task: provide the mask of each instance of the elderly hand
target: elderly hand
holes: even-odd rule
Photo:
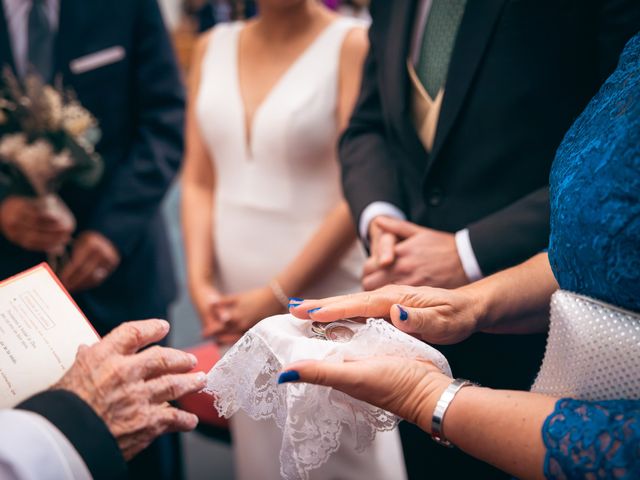
[[[205,385],[205,376],[203,372],[187,374],[196,364],[196,359],[191,355],[177,350],[155,346],[138,353],[143,348],[164,338],[169,330],[169,324],[161,319],[126,323],[117,328],[100,342],[90,347],[82,346],[72,367],[53,388],[69,390],[77,395],[90,405],[105,422],[116,439],[125,459],[129,460],[153,441],[156,437],[167,432],[194,430],[198,420],[195,415],[173,408],[167,403],[189,393],[201,390]]]
[[[62,253],[69,242],[75,226],[75,221],[68,210],[59,210],[47,208],[47,204],[40,199],[15,196],[8,196],[0,205],[0,232],[11,242],[26,250],[56,254]]]
[[[329,298],[321,300],[307,300],[291,306],[290,313],[299,318],[322,322],[329,322],[349,318],[383,318],[390,319],[394,326],[408,334],[416,335],[424,341],[436,344],[452,344],[461,342],[483,327],[482,323],[485,318],[483,302],[472,288],[464,288],[453,290],[438,289],[429,287],[411,287],[391,285],[379,290]]]
[[[61,273],[61,280],[68,290],[73,292],[91,289],[99,286],[110,276],[120,263],[120,254],[110,240],[99,233],[94,231],[86,231],[79,235],[74,242],[70,260]]]
[[[328,386],[341,391],[353,397],[391,412],[417,425],[427,432],[431,432],[431,419],[436,403],[452,380],[430,362],[419,360],[411,360],[395,357],[372,357],[367,359],[348,361],[341,363],[318,361],[303,361],[287,366],[279,378],[279,383],[297,381]]]
[[[372,255],[365,265],[363,276],[363,288],[368,291],[390,284],[396,284],[420,286],[430,286],[446,288],[454,288],[467,284],[468,280],[459,257],[454,234],[439,231],[419,226],[409,222],[388,217],[377,217],[374,221],[376,229],[380,230],[379,238],[395,238],[392,255],[386,254],[393,260],[385,263],[380,262],[372,248]]]

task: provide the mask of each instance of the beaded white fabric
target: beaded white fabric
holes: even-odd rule
[[[388,431],[396,427],[400,419],[391,413],[355,399],[329,387],[300,383],[277,385],[278,374],[284,366],[299,360],[323,360],[335,362],[384,355],[431,360],[442,371],[451,376],[449,364],[442,354],[428,345],[400,331],[382,319],[370,319],[364,324],[349,324],[356,334],[346,344],[317,338],[310,332],[310,322],[299,320],[290,315],[280,315],[265,319],[246,333],[209,372],[206,391],[215,396],[214,404],[220,415],[228,418],[241,409],[255,420],[272,418],[283,432],[280,454],[281,474],[284,479],[307,479],[309,472],[325,463],[338,448],[343,427],[354,437],[359,452],[371,444],[377,432]]]
[[[559,397],[568,397],[587,400],[640,399],[640,314],[620,309],[611,305],[566,291],[560,290],[552,296],[549,337],[542,366],[531,391]]]

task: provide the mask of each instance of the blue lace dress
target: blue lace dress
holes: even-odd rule
[[[552,219],[549,258],[554,273],[561,288],[592,297],[634,311],[640,311],[640,33],[626,45],[617,69],[569,131],[557,153],[550,178]],[[558,401],[554,412],[546,421],[542,432],[547,451],[544,474],[551,479],[579,478],[596,479],[640,479],[640,401],[587,402],[568,399]]]

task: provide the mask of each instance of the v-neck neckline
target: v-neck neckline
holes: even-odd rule
[[[337,17],[321,30],[316,36],[278,77],[264,97],[257,105],[250,120],[248,117],[245,99],[240,81],[240,36],[242,32],[246,27],[246,23],[240,21],[236,30],[235,47],[235,57],[234,61],[236,82],[235,82],[241,110],[243,143],[245,148],[246,156],[250,160],[253,156],[254,150],[255,130],[257,122],[261,113],[274,95],[282,86],[297,67],[327,34],[341,19]]]

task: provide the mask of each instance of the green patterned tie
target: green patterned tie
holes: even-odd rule
[[[430,96],[435,99],[440,89],[444,86],[457,32],[462,18],[467,0],[433,0],[425,28],[417,68],[417,74]]]

